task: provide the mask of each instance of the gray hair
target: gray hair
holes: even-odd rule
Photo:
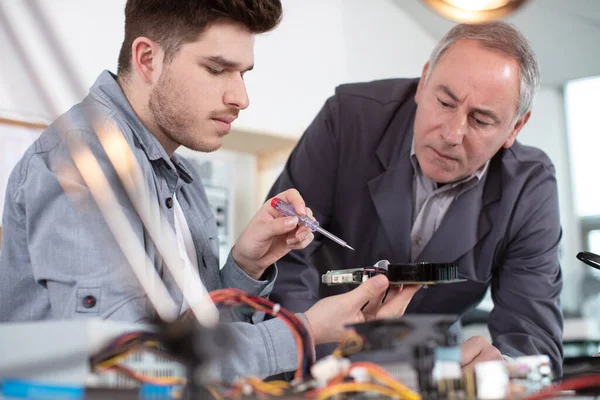
[[[531,110],[535,92],[539,84],[540,78],[539,66],[534,52],[528,40],[512,25],[504,22],[496,21],[487,23],[474,25],[462,24],[457,25],[448,32],[437,45],[430,57],[428,70],[425,80],[427,81],[432,71],[442,55],[454,44],[459,40],[470,39],[479,41],[484,47],[496,50],[517,60],[520,66],[520,89],[516,120]]]

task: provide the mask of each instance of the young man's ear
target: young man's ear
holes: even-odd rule
[[[421,78],[420,78],[415,96],[415,103],[418,104],[420,100],[421,96],[422,89],[425,83],[426,78],[429,66],[429,62],[426,62],[424,66],[422,72]]]
[[[137,37],[132,44],[132,60],[131,60],[133,68],[143,82],[151,84],[157,82],[162,70],[164,53],[162,49],[157,43],[146,37]]]
[[[514,143],[516,139],[518,134],[528,121],[530,117],[531,113],[531,111],[527,112],[527,113],[517,120],[510,133],[509,136],[502,146],[505,148],[510,148]]]

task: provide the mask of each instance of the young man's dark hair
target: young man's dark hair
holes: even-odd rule
[[[181,45],[191,42],[197,39],[211,23],[221,20],[227,20],[239,23],[247,27],[252,33],[259,34],[272,30],[278,25],[282,16],[282,6],[280,0],[154,0],[128,0],[125,9],[125,35],[118,59],[118,75],[126,75],[131,68],[132,44],[137,37],[144,36],[160,44],[164,51],[166,60],[170,61]]]

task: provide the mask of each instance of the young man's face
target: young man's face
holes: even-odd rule
[[[416,155],[424,175],[439,183],[452,182],[470,175],[483,166],[502,147],[511,147],[516,136],[529,117],[529,113],[516,121],[520,87],[519,66],[518,61],[496,51],[483,47],[479,42],[471,40],[461,40],[454,44],[441,57],[425,83],[425,76],[428,66],[424,70],[415,98],[418,105],[414,126],[414,146]]]
[[[158,126],[170,140],[193,150],[205,152],[210,152],[219,148],[223,137],[230,131],[230,124],[237,118],[239,111],[248,107],[249,102],[243,78],[244,73],[253,67],[254,60],[253,49],[255,35],[242,25],[226,22],[218,22],[209,26],[197,41],[185,44],[179,48],[171,62],[166,64],[157,83],[150,93],[149,108]]]

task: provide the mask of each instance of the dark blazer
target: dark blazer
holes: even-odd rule
[[[300,140],[271,191],[270,196],[292,187],[298,189],[322,226],[347,242],[357,250],[353,252],[319,236],[306,250],[293,252],[278,262],[279,274],[271,298],[294,312],[304,311],[320,298],[351,290],[349,286],[327,286],[320,283],[320,276],[328,270],[367,266],[383,258],[393,262],[410,262],[410,234],[412,225],[413,171],[410,155],[416,106],[414,99],[418,79],[394,79],[340,86],[327,102]],[[418,291],[409,306],[407,313],[441,313],[461,315],[478,304],[490,285],[494,306],[487,323],[495,345],[504,355],[546,354],[552,359],[554,372],[560,374],[562,369],[562,316],[559,299],[562,283],[558,254],[561,232],[555,171],[550,159],[541,150],[516,143],[509,149],[502,149],[493,157],[483,181],[454,200],[441,224],[416,261],[447,262],[458,260],[460,275],[467,282],[434,286]]]

